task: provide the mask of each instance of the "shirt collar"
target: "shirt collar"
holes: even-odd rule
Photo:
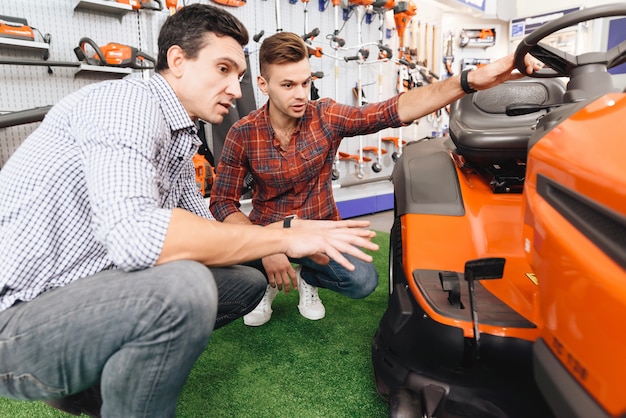
[[[156,73],[149,81],[150,88],[158,96],[163,114],[168,125],[173,132],[184,129],[190,129],[197,134],[197,129],[195,124],[190,117],[172,88],[162,75]]]

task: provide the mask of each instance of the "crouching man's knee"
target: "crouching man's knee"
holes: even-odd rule
[[[373,292],[378,285],[378,274],[375,266],[371,263],[363,262],[355,271],[355,285],[351,296],[355,299],[365,298]]]
[[[218,304],[218,291],[211,271],[203,264],[193,261],[175,261],[154,268],[154,273],[158,281],[158,287],[155,291],[163,304],[163,308],[168,310],[167,316],[178,323],[181,327],[186,329],[193,334],[199,334],[198,338],[208,340],[213,329],[216,317]]]

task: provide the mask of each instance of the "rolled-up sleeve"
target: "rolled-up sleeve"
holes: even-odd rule
[[[79,142],[80,160],[83,165],[88,190],[89,202],[85,202],[85,208],[92,210],[92,227],[95,237],[106,249],[109,257],[116,266],[125,270],[135,270],[153,266],[160,255],[171,217],[171,210],[160,207],[159,189],[163,187],[163,178],[158,172],[157,158],[162,157],[159,142],[169,138],[169,129],[162,120],[157,102],[143,89],[116,89],[116,85],[111,84],[93,92],[91,97],[84,98],[74,111],[75,117],[72,125]],[[104,111],[101,103],[109,98],[109,105]],[[119,94],[129,96],[120,101]]]
[[[235,126],[229,130],[222,151],[216,174],[216,179],[211,191],[210,204],[210,209],[213,215],[217,220],[222,221],[231,214],[239,211],[242,186],[245,176],[248,171],[246,163],[247,160],[245,150],[242,145],[244,142],[242,138],[243,132]]]

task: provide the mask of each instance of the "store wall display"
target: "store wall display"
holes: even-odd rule
[[[442,70],[443,42],[437,38],[447,32],[441,29],[443,12],[436,7],[417,3],[413,13],[408,13],[410,1],[398,1],[394,3],[407,8],[389,8],[387,2],[377,2],[378,10],[366,7],[359,1],[338,4],[279,0],[259,0],[233,5],[207,0],[168,1],[135,2],[128,0],[51,0],[44,2],[1,2],[0,16],[15,16],[18,23],[36,28],[41,32],[33,31],[34,41],[18,40],[27,46],[7,45],[0,34],[0,115],[51,106],[63,97],[88,84],[111,78],[130,77],[150,77],[153,69],[136,65],[138,56],[156,57],[158,31],[167,16],[185,3],[201,2],[225,8],[245,23],[252,37],[247,49],[256,108],[262,106],[266,99],[257,89],[258,58],[256,53],[263,37],[281,30],[300,33],[311,47],[311,61],[316,92],[319,97],[331,97],[342,103],[357,104],[358,96],[371,102],[388,98],[397,93],[400,81],[405,88],[416,88],[425,83],[434,82]],[[343,184],[389,178],[399,149],[403,143],[445,133],[446,117],[424,118],[399,132],[395,129],[386,129],[380,136],[372,135],[343,142],[340,151],[358,159],[337,159],[338,183]],[[0,128],[0,168],[18,146],[39,124],[35,122]],[[102,48],[108,45],[120,45],[126,48],[134,65],[99,65],[97,52],[92,49],[93,45]],[[394,19],[394,12],[404,13],[404,24],[399,28]],[[409,68],[398,61],[406,57],[418,67]],[[82,46],[84,58],[76,54],[76,48]],[[377,164],[365,163],[365,156]],[[143,60],[140,64],[150,64],[149,60]],[[93,42],[79,42],[86,38]]]

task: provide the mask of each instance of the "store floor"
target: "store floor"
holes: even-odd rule
[[[389,233],[392,227],[393,223],[393,210],[386,211],[355,217],[349,219],[362,219],[371,221],[370,229],[384,232]]]

